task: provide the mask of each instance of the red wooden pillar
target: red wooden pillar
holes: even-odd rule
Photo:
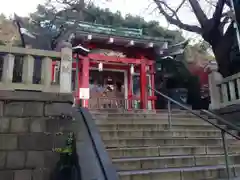
[[[140,66],[140,97],[141,109],[146,109],[147,107],[147,99],[146,94],[147,86],[146,88],[147,84],[146,69],[146,65],[144,61],[143,60]]]
[[[81,71],[79,71],[80,77],[79,76],[80,80],[80,84],[79,88],[88,89],[89,92],[89,59],[88,57],[84,57],[80,62],[81,62]],[[81,100],[82,102],[82,107],[86,107],[87,109],[88,105],[88,99],[83,99]],[[80,92],[79,93],[80,95]]]
[[[78,76],[78,82],[75,82],[75,90],[76,88],[75,92],[76,94],[75,96],[76,100],[76,104],[80,105],[81,103],[80,97],[79,96],[81,84],[82,74],[82,70],[81,66],[82,68],[82,62],[80,62],[84,60],[82,59],[80,59],[74,63],[74,66],[76,69],[75,77],[74,77],[76,81],[76,76]]]
[[[154,64],[150,66],[151,80],[150,84],[151,82],[152,91],[151,89],[152,93],[152,96],[156,97],[155,96],[155,90],[154,92],[155,86],[155,77]],[[155,100],[152,100],[152,109],[155,109]]]
[[[132,89],[133,83],[132,85],[133,82],[132,75],[130,71],[130,67],[129,67],[127,72],[128,80],[128,97],[127,95],[128,99],[127,101],[128,109],[131,110],[132,108],[132,107],[133,99],[132,101],[133,93]]]
[[[80,87],[81,83],[82,75],[82,65],[81,61],[82,60],[78,61],[78,65],[77,63],[76,66],[78,69],[78,87]],[[79,88],[78,89],[78,96],[79,94]]]

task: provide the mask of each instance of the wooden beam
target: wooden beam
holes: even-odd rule
[[[88,57],[92,60],[98,61],[109,62],[121,63],[126,64],[140,64],[142,63],[142,59],[129,58],[125,58],[113,56],[107,56],[99,54],[89,54]],[[151,65],[155,62],[151,60],[146,60],[146,65]]]

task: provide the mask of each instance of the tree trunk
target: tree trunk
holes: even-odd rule
[[[232,73],[234,73],[232,68],[231,65],[231,60],[230,56],[234,42],[235,35],[234,32],[230,33],[220,39],[217,44],[213,45],[212,47],[217,63],[218,63],[219,71],[223,76],[224,77],[226,77],[232,75]],[[233,27],[231,31],[235,31]]]
[[[218,64],[219,71],[223,76],[224,77],[228,77],[226,76],[232,75],[233,71],[231,67],[231,59],[230,57],[232,49],[234,42],[235,34],[235,30],[233,26],[233,24],[231,24],[227,29],[226,33],[223,35],[221,35],[220,31],[216,28],[211,29],[211,30],[204,34],[203,35],[204,40],[206,40],[212,47],[213,52],[215,56],[215,58]]]
[[[230,51],[228,51],[226,50],[228,45],[223,43],[216,46],[217,47],[212,47],[215,57],[216,60],[218,64],[218,71],[223,75],[221,76],[226,77],[230,75],[231,75],[231,70],[230,55]]]

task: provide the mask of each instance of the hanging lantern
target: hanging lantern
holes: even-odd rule
[[[98,69],[100,72],[103,71],[103,63],[101,61],[98,65]]]
[[[130,68],[130,73],[133,74],[134,74],[134,65],[132,64]]]

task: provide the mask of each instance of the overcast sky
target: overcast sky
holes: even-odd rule
[[[139,15],[143,17],[147,20],[155,20],[159,21],[160,25],[171,29],[175,29],[177,27],[173,26],[169,26],[168,24],[163,17],[159,16],[158,12],[156,11],[153,12],[154,6],[155,8],[154,4],[149,7],[150,3],[151,5],[152,0],[95,0],[98,4],[99,5],[104,8],[108,8],[112,11],[114,12],[119,11],[124,15],[130,13],[134,15]],[[38,4],[42,4],[46,1],[44,0],[1,0],[0,12],[6,14],[4,15],[10,16],[14,14],[12,13],[16,13],[21,16],[25,16],[29,14],[30,13],[35,11]],[[182,20],[192,24],[196,24],[197,22],[192,13],[191,13],[189,8],[185,8],[181,14],[181,18]],[[190,37],[193,38],[197,36],[195,35],[187,32],[183,32],[186,37]],[[169,2],[177,5],[177,0],[168,0]]]

